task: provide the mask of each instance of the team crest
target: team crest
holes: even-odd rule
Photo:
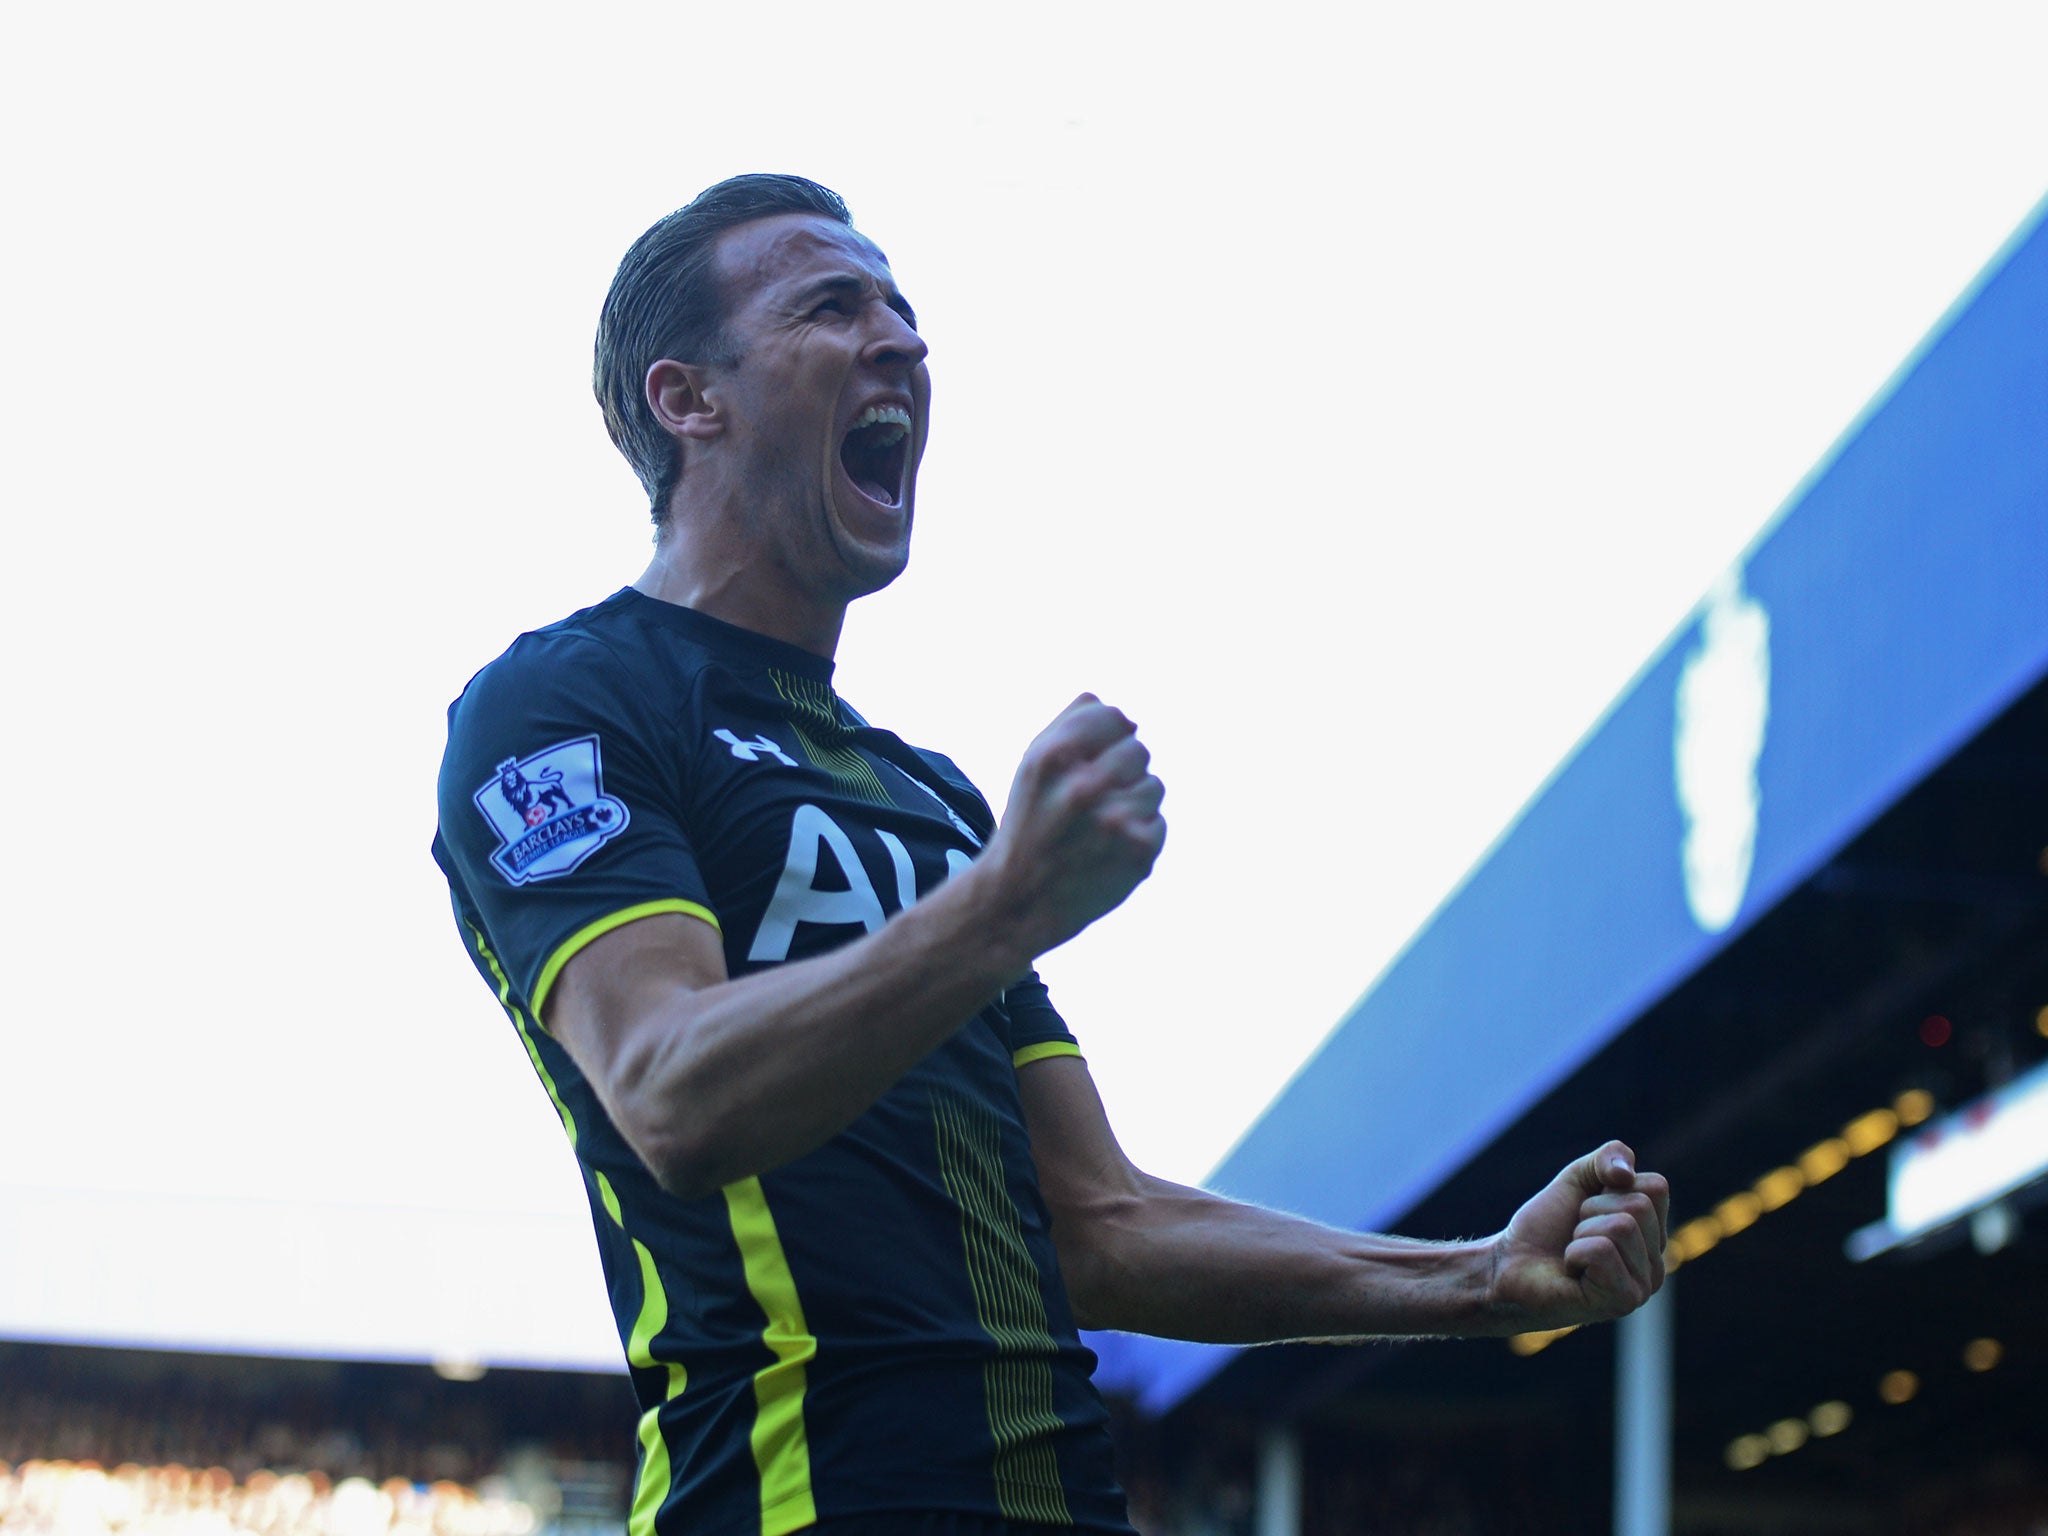
[[[506,758],[472,798],[499,838],[500,846],[490,855],[493,862],[514,886],[568,873],[610,838],[624,830],[630,818],[625,804],[602,791],[599,739],[594,735],[561,742],[527,758]]]

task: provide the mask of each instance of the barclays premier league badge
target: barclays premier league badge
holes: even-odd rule
[[[491,860],[514,886],[567,873],[628,825],[627,806],[602,792],[599,740],[593,735],[562,742],[526,758],[507,758],[472,798],[498,835],[500,844]]]

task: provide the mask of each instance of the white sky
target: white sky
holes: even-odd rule
[[[1000,808],[1017,752],[1077,690],[1094,688],[1138,719],[1168,787],[1169,848],[1133,902],[1044,964],[1134,1156],[1164,1175],[1200,1178],[1421,922],[2048,187],[2048,11],[2028,5],[1170,7],[755,7],[722,21],[694,7],[10,7],[0,28],[5,570],[14,1002],[6,1030],[0,1185],[546,1213],[581,1208],[570,1157],[515,1038],[463,958],[427,848],[446,701],[515,634],[611,592],[645,563],[645,507],[587,392],[590,334],[615,261],[646,224],[729,172],[790,168],[835,185],[892,258],[932,342],[936,410],[911,573],[855,612],[840,659],[840,690],[868,716],[960,759]]]

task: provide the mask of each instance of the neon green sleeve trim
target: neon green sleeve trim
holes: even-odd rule
[[[1056,1057],[1081,1057],[1082,1053],[1077,1043],[1063,1040],[1054,1040],[1039,1043],[1021,1049],[1013,1053],[1013,1068],[1021,1068],[1036,1061]]]
[[[720,930],[718,919],[712,911],[699,903],[678,898],[668,898],[637,904],[600,918],[579,929],[554,950],[541,969],[531,1002],[531,1011],[534,1022],[545,1031],[543,1012],[545,1003],[563,968],[578,952],[603,935],[637,920],[657,914],[673,912],[695,917]]]

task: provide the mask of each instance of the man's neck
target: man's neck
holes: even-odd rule
[[[830,660],[834,657],[845,618],[845,604],[819,604],[787,591],[776,577],[786,574],[736,551],[720,553],[716,540],[680,537],[672,523],[660,535],[652,560],[633,586],[644,595],[691,609],[731,625],[780,640]]]

